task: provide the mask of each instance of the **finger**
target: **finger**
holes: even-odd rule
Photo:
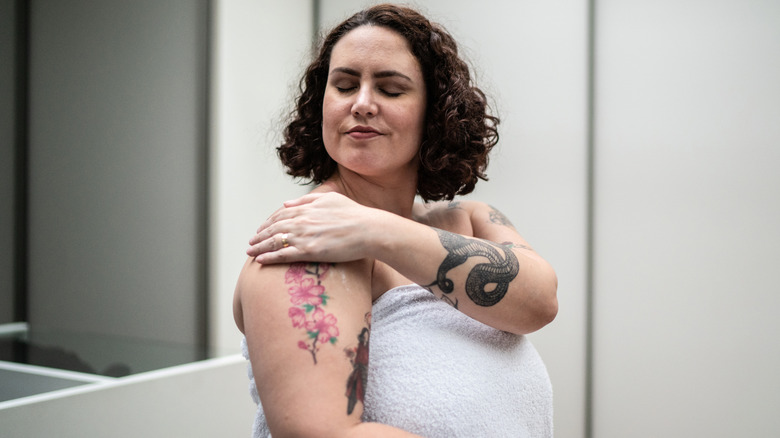
[[[262,254],[277,251],[290,246],[288,236],[284,236],[284,234],[273,234],[266,238],[261,238],[251,245],[246,251],[247,255],[255,257]],[[284,246],[286,242],[287,246]]]
[[[280,218],[269,219],[268,224],[261,227],[256,234],[251,237],[249,241],[249,245],[255,245],[263,241],[271,238],[272,236],[286,232],[291,232],[295,227],[294,222],[288,218],[278,217]]]
[[[310,193],[295,199],[286,201],[282,204],[287,208],[294,207],[311,203],[325,195],[325,193]]]
[[[268,219],[264,222],[256,229],[255,234],[256,235],[266,228],[272,223],[270,220],[271,219]]]
[[[262,264],[291,263],[304,260],[304,255],[296,248],[290,245],[289,247],[270,252],[263,253],[255,257],[255,261]]]
[[[266,233],[264,228],[263,230],[258,230],[257,233],[252,236],[249,240],[249,245],[251,246],[256,245],[260,243],[268,238],[267,231]]]
[[[255,257],[261,254],[262,252],[258,245],[253,245],[246,249],[246,254],[251,257]]]
[[[274,234],[278,233],[274,229],[270,228],[273,224],[260,230],[250,238],[249,243],[251,245],[255,245],[271,238]]]
[[[260,242],[251,246],[247,248],[246,253],[248,256],[255,257],[264,253],[271,252],[275,250],[273,240],[266,240],[261,242]]]
[[[271,214],[261,225],[257,228],[256,233],[260,233],[264,229],[281,219],[280,215],[286,208],[282,206]]]

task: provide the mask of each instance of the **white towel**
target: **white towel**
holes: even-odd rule
[[[533,346],[525,337],[502,332],[474,320],[437,299],[428,291],[416,284],[390,289],[373,306],[368,380],[363,420],[383,423],[430,438],[485,437],[521,437],[552,438],[552,388],[545,366]],[[258,407],[253,432],[255,438],[270,438],[250,366],[250,392]],[[241,347],[247,359],[246,341]]]
[[[431,293],[416,284],[388,290],[374,305],[370,345],[369,375],[363,420],[385,423],[427,437],[552,437],[552,389],[546,368],[528,338],[500,331],[476,321],[434,297]]]
[[[253,438],[271,438],[271,435],[269,431],[262,406],[260,400],[251,365],[251,361],[247,365],[247,372],[249,379],[249,392],[252,399],[257,405],[256,416],[253,424],[252,435]],[[245,336],[241,342],[241,347],[242,355],[248,360],[250,359],[247,344]]]

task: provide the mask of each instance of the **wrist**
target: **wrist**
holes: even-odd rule
[[[371,219],[371,228],[373,231],[368,239],[370,256],[375,259],[385,262],[389,262],[388,258],[396,254],[400,245],[400,241],[403,239],[402,230],[399,230],[399,224],[405,219],[393,213],[381,209],[377,209],[375,214]]]

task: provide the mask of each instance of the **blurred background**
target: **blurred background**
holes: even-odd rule
[[[675,0],[421,0],[408,3],[451,30],[502,120],[501,139],[488,167],[489,182],[480,183],[472,196],[498,207],[558,272],[560,312],[553,324],[530,336],[548,366],[555,392],[556,437],[759,437],[780,435],[780,343],[772,340],[780,333],[780,270],[780,2],[773,0]],[[0,0],[0,360],[116,377],[238,353],[240,336],[232,319],[232,293],[250,235],[283,201],[307,192],[284,175],[273,150],[316,36],[371,2],[347,0]]]

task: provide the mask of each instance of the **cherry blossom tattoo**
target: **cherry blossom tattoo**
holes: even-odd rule
[[[504,297],[508,290],[509,284],[519,273],[519,261],[510,248],[478,239],[469,239],[457,234],[435,229],[439,236],[440,241],[448,253],[438,269],[436,281],[429,286],[435,285],[446,294],[454,292],[454,282],[446,276],[450,270],[464,263],[471,257],[480,257],[488,259],[488,263],[476,264],[467,275],[465,290],[468,296],[475,304],[486,307],[495,305]]]
[[[290,285],[288,292],[291,297],[291,301],[294,306],[289,309],[288,314],[291,319],[294,328],[302,328],[306,331],[307,337],[306,341],[298,341],[298,348],[309,351],[315,364],[317,364],[317,353],[320,349],[320,344],[330,343],[335,345],[340,330],[336,327],[337,319],[332,313],[326,313],[323,309],[329,298],[325,293],[325,289],[321,283],[330,268],[330,264],[310,263],[296,263],[291,265],[285,275],[285,282]]]
[[[346,390],[346,395],[348,400],[347,409],[347,415],[352,414],[357,401],[364,402],[365,393],[367,381],[369,354],[370,322],[371,314],[367,312],[365,319],[368,326],[363,328],[358,336],[358,346],[351,349],[345,348],[344,350],[353,367],[353,369],[347,381]]]

